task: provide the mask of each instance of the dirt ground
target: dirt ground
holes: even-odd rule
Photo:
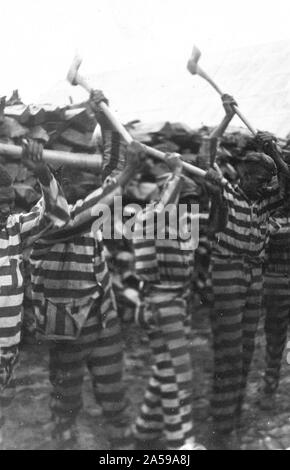
[[[26,344],[22,350],[21,359],[17,372],[18,382],[16,399],[9,409],[3,446],[5,450],[14,449],[25,450],[44,449],[51,442],[50,433],[50,425],[49,398],[50,386],[48,378],[48,358],[47,349],[43,346]],[[286,352],[283,361],[283,368],[276,409],[271,413],[259,410],[256,403],[264,367],[264,338],[262,324],[261,325],[257,341],[255,357],[249,382],[248,394],[243,417],[243,428],[242,449],[257,450],[285,449],[290,446],[290,366],[286,361]],[[194,384],[194,410],[195,432],[198,442],[204,442],[210,421],[209,412],[209,394],[211,383],[212,366],[211,339],[207,310],[201,308],[194,316],[193,356],[195,377]],[[124,332],[126,343],[126,368],[125,379],[131,402],[130,411],[133,421],[139,407],[150,371],[151,356],[146,338],[136,327],[125,325]],[[84,386],[84,407],[79,417],[80,449],[95,449],[106,450],[111,448],[106,435],[106,425],[94,400],[89,376],[87,375]]]

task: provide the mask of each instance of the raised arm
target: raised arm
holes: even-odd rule
[[[78,201],[70,210],[71,219],[68,226],[78,226],[91,220],[93,221],[98,215],[100,206],[104,206],[108,207],[112,206],[115,197],[122,195],[123,189],[132,179],[144,161],[145,155],[142,146],[138,142],[134,142],[127,146],[126,165],[123,171],[114,180],[108,184],[104,184],[103,186],[92,193],[85,199]]]
[[[256,133],[255,141],[258,149],[262,151],[273,159],[275,163],[277,168],[278,174],[286,176],[288,178],[290,178],[290,172],[288,166],[285,162],[283,158],[283,153],[277,142],[277,138],[272,134],[268,132],[264,131],[260,131]]]
[[[183,168],[182,163],[178,154],[173,153],[171,154],[167,154],[165,158],[165,162],[171,171],[171,174],[164,185],[163,189],[160,195],[159,201],[155,205],[155,212],[161,212],[167,204],[177,204],[179,198],[182,185],[183,178],[182,173]]]
[[[219,125],[213,130],[209,136],[210,144],[209,149],[210,155],[206,156],[210,158],[211,166],[214,166],[216,156],[217,144],[219,138],[221,138],[234,116],[235,112],[234,106],[237,106],[237,104],[233,97],[225,93],[222,97],[222,103],[226,113],[223,119]]]
[[[69,207],[61,189],[47,166],[43,161],[42,156],[42,152],[43,148],[41,144],[33,141],[29,141],[24,144],[23,159],[24,164],[33,171],[39,182],[42,193],[42,197],[38,204],[28,214],[21,214],[17,215],[20,226],[21,237],[23,241],[29,237],[33,237],[45,229],[60,228],[64,226],[69,221]]]
[[[102,135],[103,149],[103,159],[104,163],[103,167],[102,176],[103,182],[109,176],[115,176],[115,173],[123,170],[125,165],[125,160],[122,152],[121,139],[119,133],[115,131],[110,122],[101,109],[100,110],[99,104],[103,101],[108,105],[108,101],[101,90],[94,90],[91,94],[89,103],[90,107],[94,113],[97,120],[100,125]]]

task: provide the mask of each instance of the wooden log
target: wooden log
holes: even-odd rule
[[[6,98],[5,96],[0,98],[0,125],[3,124],[3,123],[5,119],[5,112],[4,112],[6,104]]]
[[[3,137],[8,137],[12,139],[26,136],[28,134],[29,130],[25,127],[20,124],[16,119],[8,117],[5,117],[3,122],[0,127],[0,136]]]
[[[72,166],[77,167],[84,169],[92,169],[101,171],[102,165],[102,156],[99,154],[70,153],[66,152],[44,149],[43,154],[43,159],[48,163]],[[19,146],[0,143],[0,155],[3,156],[18,158],[18,159],[22,157],[22,147]]]
[[[41,106],[45,113],[45,121],[63,121],[65,118],[65,112],[67,108],[65,107],[61,107],[56,105],[50,104],[43,104]]]
[[[68,129],[67,129],[61,134],[61,138],[66,144],[86,150],[92,150],[96,147],[92,141],[92,134],[90,133],[82,133],[74,129],[70,128]]]
[[[96,124],[96,120],[95,118],[90,116],[86,108],[82,107],[83,108],[74,109],[70,109],[65,111],[65,120],[69,122],[70,126],[79,131],[84,133],[89,131],[92,132],[94,131]]]
[[[36,126],[42,124],[46,119],[46,114],[43,108],[35,105],[29,105],[30,118],[29,119],[29,125]]]
[[[49,142],[49,136],[45,129],[42,127],[38,125],[30,129],[28,134],[27,137],[29,138],[43,141],[45,143]]]
[[[30,111],[28,106],[21,104],[15,104],[17,105],[6,106],[4,111],[5,115],[15,119],[21,124],[26,124],[28,121],[30,117]]]

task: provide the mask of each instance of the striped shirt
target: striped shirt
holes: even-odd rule
[[[266,253],[266,258],[265,269],[267,273],[286,273],[290,274],[290,215],[282,215],[275,216],[275,222],[279,224],[279,229],[275,234],[271,234],[269,244]]]
[[[69,216],[67,203],[61,192],[55,179],[53,178],[48,187],[44,186],[41,187],[43,196],[40,202],[34,207],[30,213],[24,214],[14,214],[9,216],[5,227],[0,230],[0,347],[10,347],[19,344],[20,340],[21,326],[21,312],[24,294],[23,277],[23,250],[28,240],[36,236],[40,233],[53,227],[62,227],[67,221]]]
[[[73,340],[79,333],[96,300],[101,298],[101,319],[104,326],[110,315],[116,316],[116,310],[114,296],[112,290],[110,275],[105,257],[102,232],[100,228],[96,227],[98,208],[104,205],[110,206],[113,202],[115,196],[121,196],[121,187],[115,183],[110,183],[109,185],[99,188],[85,199],[78,201],[75,205],[70,207],[71,220],[64,229],[60,230],[52,236],[43,238],[34,244],[30,259],[31,264],[32,296],[38,329],[47,339],[51,339],[70,336]],[[75,327],[73,332],[72,319]]]
[[[39,332],[48,339],[75,339],[80,332],[96,301],[100,302],[100,309],[101,319],[104,327],[107,320],[116,316],[116,308],[110,275],[105,257],[102,229],[96,226],[102,207],[108,209],[113,203],[115,196],[121,196],[122,192],[120,187],[112,177],[122,171],[125,163],[119,135],[102,112],[97,112],[96,117],[101,127],[102,135],[103,170],[102,175],[103,181],[111,177],[110,182],[106,183],[83,200],[79,200],[75,205],[70,207],[71,220],[64,229],[38,241],[34,246],[30,259],[31,266],[32,296],[34,303],[34,311]],[[106,220],[111,229],[111,220]]]
[[[119,133],[114,130],[111,124],[107,118],[101,110],[96,116],[99,123],[101,127],[102,139],[102,145],[103,165],[102,176],[104,181],[108,176],[114,177],[123,170],[125,157],[125,144],[121,140]]]
[[[278,229],[279,226],[271,216],[281,206],[282,202],[278,185],[272,188],[268,193],[267,197],[254,202],[248,199],[239,186],[232,186],[229,182],[224,186],[223,195],[228,207],[228,220],[224,231],[217,233],[213,244],[213,254],[217,254],[221,256],[241,256],[262,259],[265,257],[265,248],[269,240],[270,233]]]
[[[143,281],[156,284],[176,286],[189,282],[193,272],[194,256],[193,245],[191,236],[185,240],[179,237],[170,221],[170,216],[165,220],[164,231],[162,234],[162,227],[158,227],[158,216],[164,214],[164,210],[168,204],[172,204],[176,207],[179,197],[183,181],[182,177],[173,175],[167,180],[162,193],[159,202],[147,205],[145,209],[141,211],[137,214],[134,230],[133,245],[135,260],[135,267],[138,277]]]

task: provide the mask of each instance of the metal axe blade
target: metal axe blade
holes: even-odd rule
[[[223,94],[223,92],[218,86],[215,82],[198,64],[201,54],[200,50],[195,46],[193,48],[192,54],[187,64],[187,68],[189,72],[193,75],[197,74],[208,82],[217,92],[221,97]],[[257,135],[255,130],[237,107],[234,108],[236,113],[242,121],[248,128],[253,135]]]
[[[67,74],[67,79],[71,85],[76,86],[78,85],[78,81],[77,79],[78,75],[78,71],[80,66],[82,62],[82,58],[78,55],[76,55],[73,60]]]
[[[195,46],[194,45],[191,56],[187,64],[187,68],[189,72],[193,75],[197,74],[198,72],[198,67],[199,69],[198,63],[201,56],[201,51]]]

